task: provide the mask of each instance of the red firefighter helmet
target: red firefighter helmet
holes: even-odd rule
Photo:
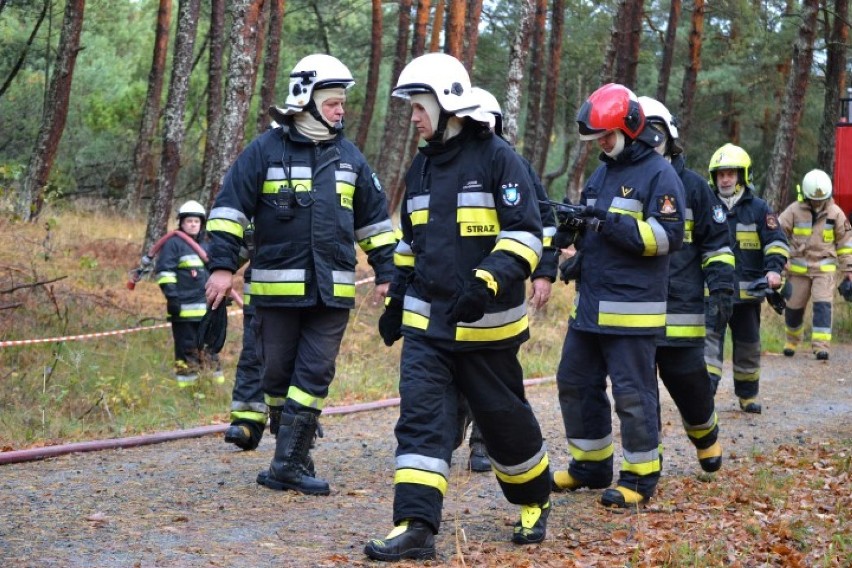
[[[631,139],[637,139],[645,127],[645,117],[636,95],[629,89],[621,84],[609,83],[595,90],[583,104],[578,112],[576,120],[578,124],[580,140],[594,140],[603,136],[608,132],[614,130],[620,130]]]

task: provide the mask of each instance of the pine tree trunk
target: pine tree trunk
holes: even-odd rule
[[[444,25],[445,0],[437,0],[435,7],[435,14],[432,24],[432,28],[429,51],[431,53],[440,51],[440,38]]]
[[[180,166],[180,156],[184,133],[184,115],[193,60],[193,51],[196,38],[200,0],[179,0],[178,18],[171,76],[166,106],[164,111],[163,146],[158,180],[150,206],[143,249],[143,253],[166,232],[174,195],[175,185]]]
[[[800,122],[809,81],[815,41],[819,0],[804,0],[802,5],[801,20],[798,36],[793,46],[792,65],[781,109],[781,113],[763,194],[774,210],[779,211],[788,203],[788,189],[791,184],[791,171],[795,154],[798,126]]]
[[[447,0],[448,6],[445,35],[445,52],[455,57],[460,60],[463,58],[463,36],[465,28],[466,0]]]
[[[697,77],[701,67],[701,53],[705,11],[704,0],[695,0],[691,20],[691,27],[688,39],[688,61],[684,73],[681,94],[681,101],[679,115],[680,124],[679,129],[679,136],[681,140],[688,144],[691,121],[697,86]]]
[[[504,116],[503,129],[503,135],[511,144],[515,143],[518,133],[518,119],[520,112],[520,87],[523,80],[523,75],[528,53],[530,40],[530,29],[535,11],[534,0],[520,0],[519,22],[518,27],[510,49],[510,60],[507,84],[506,102],[503,111]]]
[[[669,15],[663,48],[663,52],[658,79],[656,95],[656,99],[665,105],[666,103],[669,83],[671,72],[677,32],[677,28],[680,17],[682,5],[681,0],[671,0],[670,10]]]
[[[479,26],[481,18],[483,0],[468,0],[467,13],[468,15],[465,22],[465,34],[466,42],[462,62],[471,74],[471,80],[473,81],[474,62],[477,50],[479,34]]]
[[[68,0],[66,6],[54,70],[47,93],[41,125],[33,153],[28,164],[27,172],[17,204],[17,213],[23,221],[35,221],[38,217],[44,204],[44,193],[66,122],[71,88],[77,56],[80,50],[80,39],[83,23],[85,7],[85,0]]]
[[[545,91],[542,106],[542,114],[537,132],[538,148],[538,155],[534,167],[537,172],[544,172],[546,164],[555,117],[558,98],[557,92],[560,80],[561,63],[564,27],[564,0],[553,0],[551,12],[551,30],[549,44],[549,60],[546,70],[546,76]]]
[[[126,190],[127,199],[134,207],[138,206],[146,188],[151,188],[155,179],[153,149],[159,115],[168,49],[172,6],[172,0],[160,0],[157,18],[152,65],[148,77],[148,85],[146,99],[144,104],[140,129],[133,157],[133,162]]]
[[[835,148],[836,126],[840,118],[840,98],[844,96],[843,90],[846,84],[846,68],[849,31],[848,21],[849,11],[849,0],[834,0],[833,21],[827,43],[827,58],[825,72],[825,88],[823,118],[819,133],[817,159],[820,168],[832,175],[835,164]]]
[[[531,164],[537,164],[538,157],[540,109],[542,102],[542,90],[544,79],[545,30],[547,7],[547,0],[535,0],[535,4],[529,48],[529,76],[527,81],[526,100],[526,114],[525,127],[521,146],[523,155]]]
[[[263,77],[260,92],[260,97],[256,127],[256,132],[260,134],[269,128],[270,120],[268,113],[269,107],[275,104],[276,87],[280,57],[281,34],[285,9],[286,0],[269,0],[268,6],[269,14],[268,28],[265,46]]]
[[[212,204],[218,191],[220,170],[216,164],[216,159],[222,110],[222,66],[224,47],[225,0],[211,0],[211,21],[208,35],[209,39],[208,70],[208,88],[206,119],[207,126],[202,171],[203,178],[202,187],[202,193],[209,209]]]
[[[366,89],[367,96],[360,116],[360,120],[355,142],[358,147],[363,149],[366,144],[374,109],[376,97],[370,94],[377,93],[382,55],[382,31],[383,13],[381,0],[372,0],[372,17],[371,38],[370,59]]]

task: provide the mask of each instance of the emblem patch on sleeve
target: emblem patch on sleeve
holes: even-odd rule
[[[774,214],[770,213],[766,215],[765,224],[769,229],[774,230],[778,228],[778,222],[777,218]]]
[[[504,184],[501,189],[502,191],[502,199],[505,204],[509,206],[517,206],[521,201],[521,196],[517,184],[513,183],[511,184]]]
[[[372,173],[372,181],[375,188],[378,192],[382,192],[383,188],[376,173]]]
[[[659,198],[658,199],[658,210],[661,215],[668,216],[673,215],[677,213],[677,207],[676,200],[675,196],[666,194]]]
[[[726,215],[721,204],[713,206],[712,211],[712,217],[714,222],[721,224],[726,221]]]

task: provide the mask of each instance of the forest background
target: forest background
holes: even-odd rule
[[[154,283],[144,281],[132,295],[124,289],[126,271],[137,264],[142,252],[174,224],[174,204],[193,198],[210,205],[225,171],[244,145],[270,124],[264,108],[283,101],[290,68],[305,55],[321,51],[340,57],[358,80],[347,101],[347,134],[363,148],[387,190],[392,211],[399,204],[401,175],[417,146],[405,101],[388,96],[400,70],[412,57],[428,51],[446,51],[462,59],[475,83],[493,92],[503,106],[507,134],[540,174],[552,198],[576,197],[585,177],[597,164],[595,145],[577,141],[574,115],[588,94],[606,81],[616,81],[665,102],[677,116],[690,167],[704,174],[712,151],[730,140],[751,153],[756,187],[778,210],[795,197],[795,183],[813,166],[833,172],[835,130],[849,75],[848,0],[630,0],[401,0],[393,3],[376,0],[0,0],[0,379],[3,383],[0,418],[7,444],[15,446],[96,435],[114,435],[225,418],[229,392],[205,385],[188,397],[177,396],[167,381],[170,340],[167,329],[88,342],[2,347],[3,342],[133,328],[164,321],[162,298]],[[394,394],[395,360],[365,361],[378,340],[374,326],[378,311],[363,288],[338,373],[354,379],[334,388],[333,401],[350,402]],[[570,293],[556,296],[550,314],[538,314],[538,338],[524,349],[527,376],[551,375],[558,359]],[[233,321],[225,361],[230,370],[238,354],[240,325]],[[847,339],[849,322],[838,313],[835,337]],[[779,335],[770,326],[769,349]]]

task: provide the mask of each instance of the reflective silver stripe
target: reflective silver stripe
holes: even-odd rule
[[[543,444],[539,451],[527,460],[519,464],[509,466],[499,463],[490,456],[492,464],[497,470],[504,474],[513,476],[523,474],[529,471],[539,464],[547,453],[546,446]]]
[[[702,255],[702,261],[705,262],[710,259],[717,256],[724,255],[728,255],[733,254],[732,249],[728,246],[726,246],[714,251],[707,252]]]
[[[404,298],[403,306],[405,311],[409,311],[420,315],[426,318],[430,318],[431,308],[431,304],[420,299],[406,295]]]
[[[244,295],[249,295],[251,292],[250,286],[250,282],[244,282],[243,291]]]
[[[175,272],[171,271],[163,271],[156,274],[156,278],[158,279],[166,277],[176,277],[177,276]]]
[[[357,180],[358,174],[354,172],[337,170],[335,173],[336,181],[348,183],[355,186]]]
[[[546,237],[552,237],[556,234],[557,230],[555,226],[544,226],[543,229],[543,236]]]
[[[601,301],[599,304],[599,311],[606,313],[621,314],[633,314],[637,315],[652,314],[664,314],[666,310],[666,302],[627,302]]]
[[[354,285],[355,281],[355,271],[332,271],[332,279],[334,283],[339,284],[349,284]]]
[[[448,463],[442,459],[430,457],[418,454],[402,454],[396,457],[395,462],[396,469],[404,469],[411,468],[436,473],[448,478],[450,471],[450,467]]]
[[[526,301],[520,305],[501,312],[486,314],[479,320],[469,323],[460,323],[459,327],[478,328],[491,328],[500,327],[509,323],[520,320],[527,312]]]
[[[705,324],[705,317],[704,313],[696,314],[676,314],[666,313],[666,324],[670,325],[685,326],[699,325],[702,326]]]
[[[612,444],[612,435],[610,434],[603,438],[597,439],[587,439],[569,438],[568,442],[572,445],[585,452],[597,451],[606,448]]]
[[[495,205],[494,199],[492,193],[480,192],[464,192],[458,194],[457,201],[458,207],[482,207],[494,209]]]
[[[822,260],[817,263],[821,266],[825,266],[827,265],[836,266],[837,264],[836,259],[830,257]]]
[[[397,254],[409,256],[413,256],[414,253],[409,244],[402,240],[399,240],[396,245],[395,252]]]
[[[801,229],[803,228],[808,229],[812,229],[812,222],[810,221],[800,221],[802,222],[797,222],[793,224],[794,229]]]
[[[222,219],[232,221],[240,224],[244,229],[250,222],[244,213],[236,209],[228,207],[216,207],[211,210],[209,218],[210,220],[217,219]]]
[[[424,209],[428,209],[430,201],[430,195],[422,195],[413,197],[407,200],[407,206],[409,213],[415,211]]]
[[[665,231],[656,218],[651,217],[647,221],[654,235],[657,245],[657,249],[656,256],[663,256],[669,254],[670,245],[668,237]]]
[[[705,430],[710,429],[714,427],[717,421],[717,416],[714,411],[714,413],[708,421],[702,424],[694,425],[689,424],[682,420],[682,424],[687,431]]]
[[[254,402],[232,401],[230,408],[231,411],[252,411],[261,413],[265,414],[268,412],[268,408],[267,404],[259,402]]]
[[[188,255],[184,255],[180,256],[178,262],[183,263],[204,264],[202,260],[197,254],[190,254]]]
[[[251,276],[252,282],[304,282],[306,277],[306,271],[302,269],[276,270],[252,269]]]
[[[387,220],[360,228],[355,231],[355,236],[357,241],[360,241],[364,239],[381,233],[394,231],[392,223],[389,219]]]
[[[589,198],[591,199],[587,199],[587,205],[590,206],[594,207],[596,203],[596,198]]]
[[[290,179],[312,179],[312,170],[310,167],[302,166],[298,166],[290,168]],[[281,167],[271,167],[267,169],[266,181],[278,181],[287,179],[287,175],[285,173],[285,168]]]
[[[542,252],[543,246],[541,239],[529,232],[525,231],[500,231],[496,240],[498,242],[503,239],[509,239],[519,242],[534,251],[539,258]]]
[[[789,248],[787,244],[780,240],[776,240],[771,242],[764,246],[763,250],[765,255],[769,249],[774,248],[779,248],[789,252]]]
[[[643,452],[630,452],[623,449],[623,456],[624,460],[631,464],[639,464],[657,461],[659,458],[659,453],[657,448]]]
[[[756,232],[757,226],[756,228],[756,224],[743,224],[737,223],[736,226],[736,231],[739,232]]]
[[[694,220],[694,216],[693,211],[690,207],[685,210],[684,216],[684,220],[687,221]]]
[[[615,197],[611,204],[610,209],[615,208],[638,213],[642,213],[644,208],[642,202],[636,199],[630,199],[622,197]]]
[[[181,311],[205,311],[206,313],[207,307],[207,303],[191,303],[189,304],[181,304]]]

